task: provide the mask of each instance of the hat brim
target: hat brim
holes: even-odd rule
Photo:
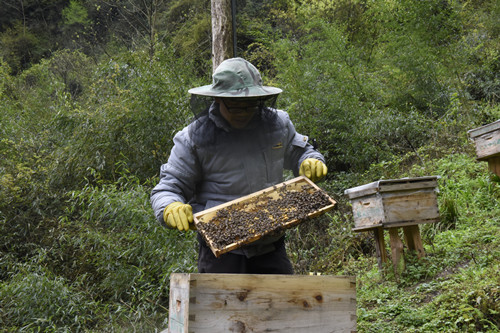
[[[263,97],[275,95],[279,94],[283,91],[279,88],[267,86],[257,86],[245,88],[237,90],[223,92],[212,89],[212,85],[207,85],[199,87],[193,88],[188,91],[191,94],[204,96],[217,97],[243,98],[256,97]]]

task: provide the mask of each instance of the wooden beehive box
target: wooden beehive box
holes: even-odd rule
[[[489,124],[472,130],[468,131],[469,135],[475,142],[477,159],[481,161],[485,161],[492,157],[496,156],[500,156],[500,120]]]
[[[236,274],[194,274],[174,273],[171,277],[170,287],[169,320],[168,325],[170,333],[204,332],[209,333],[234,332],[282,332],[291,333],[316,332],[356,332],[356,289],[354,277],[325,276]]]
[[[490,171],[500,176],[500,120],[475,129],[468,131],[470,138],[474,140],[476,149],[476,156],[479,161],[488,161]]]
[[[254,193],[200,212],[194,215],[194,223],[216,257],[240,247],[253,242],[272,232],[293,227],[306,220],[320,215],[333,208],[336,202],[331,198],[320,188],[306,177],[301,176]],[[231,228],[243,227],[239,230],[248,230],[248,234],[234,239],[229,236],[224,239],[226,244],[220,247],[215,240],[215,235],[207,230],[206,223],[214,223],[218,225],[220,221],[217,214],[223,212],[227,213],[236,211],[251,217],[231,220]],[[282,206],[280,211],[270,212],[269,204],[279,203],[284,194],[293,194],[302,197],[309,195],[321,195],[322,201],[315,204],[321,203],[317,208],[300,217],[294,217],[301,204],[298,200],[287,206]],[[266,226],[264,230],[261,222],[269,218],[270,223]],[[217,232],[224,233],[223,228]],[[254,219],[249,222],[249,218]]]
[[[361,231],[381,227],[387,228],[392,227],[406,226],[424,223],[431,223],[439,220],[439,213],[436,194],[438,190],[437,183],[438,176],[429,176],[431,177],[407,178],[392,180],[382,180],[345,190],[345,194],[349,197],[351,203],[355,225],[354,231]]]

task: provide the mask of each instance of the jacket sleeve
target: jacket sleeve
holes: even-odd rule
[[[308,158],[315,158],[325,163],[325,158],[320,152],[314,149],[312,145],[308,143],[308,137],[304,135],[297,133],[294,126],[286,112],[281,111],[283,120],[287,129],[288,137],[287,136],[288,143],[286,149],[284,168],[287,169],[292,170],[295,176],[299,176],[299,169],[302,162]]]
[[[174,136],[174,145],[172,149],[167,163],[162,165],[160,169],[160,181],[152,190],[150,199],[154,213],[158,221],[163,225],[165,225],[163,218],[163,212],[166,206],[177,201],[185,203],[189,202],[194,195],[196,183],[200,180],[200,166],[188,134],[188,129],[186,128]]]

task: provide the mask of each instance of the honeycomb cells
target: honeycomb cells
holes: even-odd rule
[[[287,190],[286,186],[274,187],[277,197],[272,197],[268,194],[263,194],[243,203],[235,204],[219,209],[214,217],[205,223],[200,223],[196,226],[207,242],[211,241],[213,247],[220,249],[236,242],[246,243],[257,239],[262,235],[283,230],[289,222],[297,220],[301,222],[307,219],[309,214],[331,204],[329,197],[323,191],[315,190],[311,185],[303,185],[300,190]]]

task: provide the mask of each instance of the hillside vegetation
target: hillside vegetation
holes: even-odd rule
[[[488,171],[488,163],[478,161],[467,131],[500,119],[500,2],[492,0],[426,0],[378,1],[356,0],[261,0],[238,2],[238,54],[255,64],[263,73],[265,84],[283,88],[277,105],[289,113],[298,131],[316,140],[327,161],[330,175],[320,184],[338,203],[335,210],[287,232],[287,248],[297,274],[319,273],[357,276],[357,332],[500,332],[500,179]],[[168,159],[174,134],[192,119],[188,89],[211,82],[210,2],[189,0],[161,1],[114,0],[110,1],[7,1],[0,6],[0,332],[153,332],[165,329],[168,316],[169,278],[173,272],[196,272],[197,244],[195,234],[168,230],[155,221],[148,196],[158,179],[160,165]],[[438,200],[441,222],[419,226],[427,255],[419,260],[413,252],[405,251],[406,270],[396,277],[389,266],[379,272],[372,234],[351,232],[354,225],[350,204],[344,194],[346,189],[378,180],[440,175]]]

